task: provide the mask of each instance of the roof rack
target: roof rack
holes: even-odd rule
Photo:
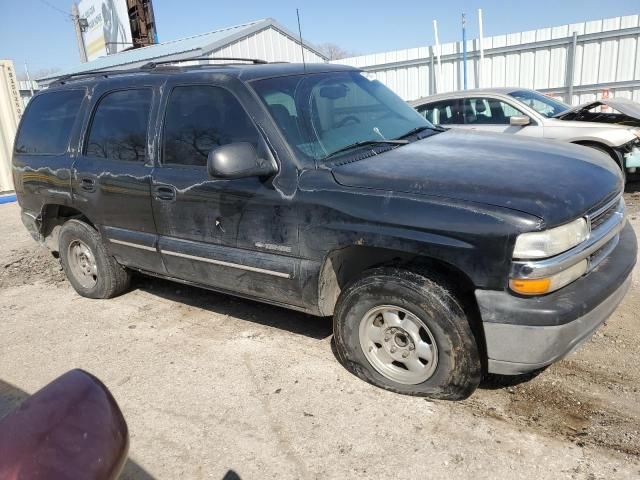
[[[265,64],[270,63],[264,60],[258,59],[235,57],[193,57],[189,58],[157,61],[158,62],[151,61],[139,67],[127,69],[115,70],[91,70],[64,75],[54,80],[51,85],[59,84],[63,84],[69,80],[74,78],[86,76],[103,76],[121,74],[138,73],[147,72],[154,69],[159,66],[194,61],[217,61],[240,62],[249,62],[253,64]]]
[[[140,69],[130,69],[128,70],[92,70],[64,75],[55,79],[51,84],[63,84],[67,81],[74,78],[78,77],[87,76],[104,76],[116,74],[123,74],[140,72]]]
[[[152,69],[157,67],[163,65],[187,62],[192,61],[214,61],[237,62],[249,62],[253,64],[265,64],[270,63],[264,60],[252,58],[232,57],[193,57],[176,60],[164,60],[155,62],[153,61],[149,62],[141,67],[140,68],[144,70]]]

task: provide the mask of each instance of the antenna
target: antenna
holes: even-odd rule
[[[300,20],[299,9],[296,8],[297,20],[298,24],[299,36],[302,58],[304,71],[306,74],[306,64],[304,52],[304,47],[301,30],[301,25]]]

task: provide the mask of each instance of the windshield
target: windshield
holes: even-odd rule
[[[397,139],[415,130],[435,127],[380,82],[368,80],[362,73],[349,71],[274,78],[253,82],[252,86],[269,109],[274,120],[290,144],[301,154],[315,160],[322,160],[347,147],[364,142],[384,141]]]
[[[553,117],[569,109],[570,106],[559,101],[546,96],[538,92],[529,90],[511,92],[510,95],[536,111],[540,114],[548,118]]]

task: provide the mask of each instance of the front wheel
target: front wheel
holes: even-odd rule
[[[370,271],[343,292],[337,304],[334,319],[334,338],[339,359],[351,371],[362,379],[379,387],[399,393],[451,400],[466,399],[477,387],[481,378],[481,363],[477,343],[466,315],[454,295],[444,287],[423,275],[396,268],[382,268]]]

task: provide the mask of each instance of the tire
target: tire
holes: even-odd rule
[[[124,292],[130,285],[130,272],[117,263],[115,259],[107,253],[100,236],[96,230],[86,223],[78,220],[69,220],[62,227],[59,238],[59,245],[60,259],[67,278],[77,293],[84,297],[96,299],[105,299],[114,297]]]
[[[449,400],[461,400],[471,395],[480,383],[482,370],[478,345],[463,309],[451,292],[438,283],[421,274],[397,268],[380,268],[369,271],[343,291],[337,303],[334,315],[334,339],[338,358],[347,369],[363,380],[384,389],[403,394]],[[403,368],[397,363],[380,362],[379,358],[397,358],[400,351]],[[408,330],[395,328],[399,318],[402,325],[411,326]],[[417,335],[415,324],[420,324]],[[430,348],[432,358],[427,354]],[[422,370],[416,360],[422,364]]]

